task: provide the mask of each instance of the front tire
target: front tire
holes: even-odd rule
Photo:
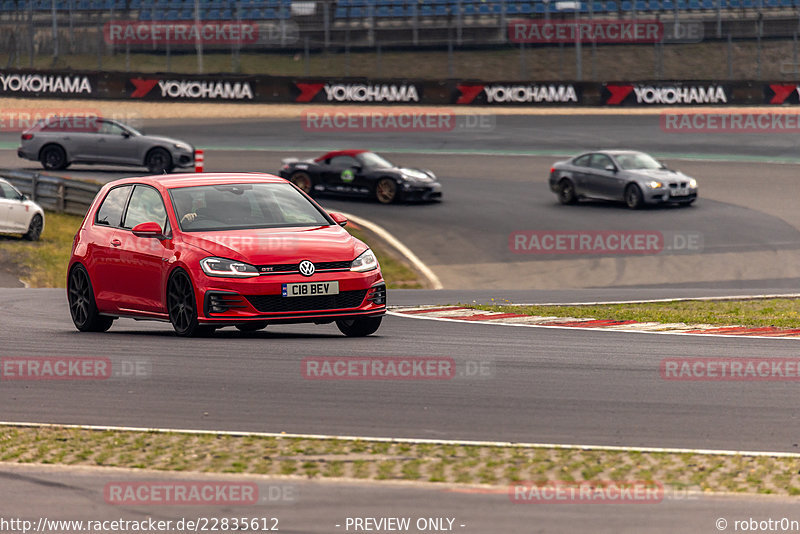
[[[369,317],[365,318],[362,318],[346,320],[339,320],[335,322],[339,330],[348,337],[363,337],[368,336],[377,331],[382,321],[382,317]]]
[[[178,268],[170,278],[167,287],[167,306],[170,320],[177,335],[184,337],[203,336],[211,334],[216,329],[212,326],[200,325],[198,321],[197,307],[194,290],[190,277],[184,270]]]
[[[376,187],[375,194],[377,201],[383,204],[389,204],[395,201],[397,197],[397,185],[395,181],[389,178],[382,178],[377,182]]]
[[[174,167],[171,155],[164,148],[154,148],[146,155],[145,164],[151,174],[162,174],[171,172]]]
[[[63,170],[69,165],[65,151],[60,145],[48,145],[43,148],[40,154],[40,162],[45,170]]]
[[[558,185],[558,198],[560,203],[565,205],[569,205],[577,203],[577,196],[574,185],[569,179],[562,179]]]
[[[31,220],[29,225],[28,230],[22,237],[26,240],[31,241],[35,241],[39,240],[42,232],[43,226],[43,220],[40,214],[36,214]]]
[[[626,187],[625,192],[625,202],[628,208],[635,210],[642,208],[644,204],[643,197],[641,190],[636,184],[631,184]]]
[[[100,315],[98,311],[91,282],[87,271],[82,265],[78,264],[71,271],[68,278],[67,290],[70,313],[74,324],[79,331],[86,332],[104,332],[110,328],[114,319],[111,317]]]

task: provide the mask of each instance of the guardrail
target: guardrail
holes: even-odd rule
[[[42,174],[36,172],[5,169],[0,169],[0,176],[10,182],[31,199],[39,204],[46,210],[83,216],[87,212],[101,185],[72,179]]]

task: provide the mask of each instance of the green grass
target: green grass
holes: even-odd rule
[[[9,261],[18,268],[19,276],[32,287],[65,287],[66,281],[66,268],[71,251],[72,241],[83,218],[72,215],[47,212],[45,216],[45,229],[39,241],[35,242],[29,242],[16,237],[6,237],[0,238],[0,257]]]
[[[602,319],[645,322],[703,324],[718,325],[738,325],[752,327],[762,327],[769,326],[789,328],[800,328],[800,299],[782,298],[732,300],[720,301],[677,301],[650,303],[618,304],[583,306],[523,306],[507,305],[467,306],[482,310],[524,314],[536,316],[547,316]]]
[[[0,236],[0,261],[12,264],[16,269],[20,278],[33,287],[54,287],[63,288],[66,284],[66,269],[69,259],[74,236],[82,221],[82,217],[60,213],[46,212],[45,217],[45,229],[39,241],[29,242],[15,236]],[[389,288],[418,288],[422,286],[418,275],[404,263],[390,254],[375,239],[371,239],[362,232],[348,227],[353,235],[369,244],[377,256],[385,279]]]

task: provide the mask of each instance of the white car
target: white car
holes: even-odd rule
[[[44,228],[44,211],[39,205],[30,200],[7,181],[0,178],[0,233],[8,233],[21,234],[24,239],[32,241],[38,240]]]

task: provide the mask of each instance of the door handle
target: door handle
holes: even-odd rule
[[[111,244],[115,247],[121,246],[122,243],[121,242],[119,239],[113,239],[111,242]]]

